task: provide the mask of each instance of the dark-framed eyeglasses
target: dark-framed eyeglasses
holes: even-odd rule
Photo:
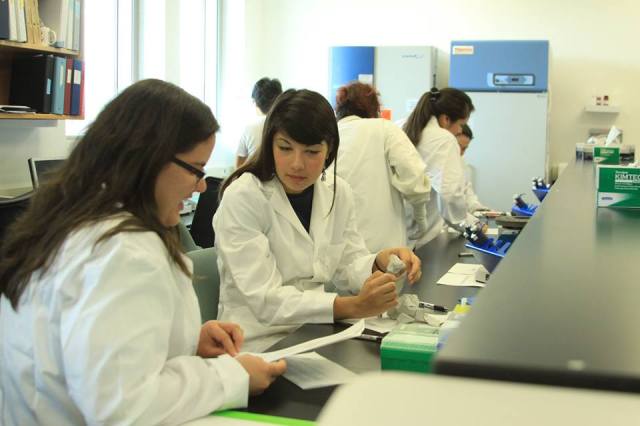
[[[179,159],[175,157],[173,158],[172,159],[172,163],[173,162],[184,169],[188,171],[197,177],[198,181],[202,180],[205,176],[207,174],[203,171],[195,167],[190,164]]]

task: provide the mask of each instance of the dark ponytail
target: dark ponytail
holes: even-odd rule
[[[439,90],[434,87],[429,91],[424,93],[421,97],[412,113],[411,113],[403,127],[404,131],[415,146],[419,143],[422,131],[433,116],[438,117],[444,114],[452,121],[468,118],[474,107],[470,97],[464,92],[454,88],[446,88]]]

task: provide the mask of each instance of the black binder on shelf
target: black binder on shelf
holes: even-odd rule
[[[9,28],[10,24],[9,9],[9,0],[0,0],[0,39],[9,39],[10,34],[10,30]]]
[[[54,59],[53,55],[47,54],[39,54],[20,57],[16,57],[13,62],[12,71],[10,95],[10,103],[14,105],[25,105],[33,108],[39,113],[51,113],[51,99],[54,69]]]

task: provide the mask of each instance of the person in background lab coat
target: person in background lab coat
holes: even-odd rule
[[[269,364],[254,356],[237,354],[242,344],[242,330],[235,324],[210,321],[201,326],[199,306],[191,283],[192,263],[182,253],[176,228],[183,199],[206,188],[203,169],[214,147],[214,134],[219,127],[209,107],[176,86],[159,80],[144,80],[130,86],[107,105],[74,148],[63,167],[33,197],[29,208],[10,228],[0,250],[0,333],[2,340],[0,367],[4,402],[0,418],[2,425],[74,424],[176,424],[205,415],[216,409],[246,406],[249,392],[260,392],[286,368],[283,362]]]
[[[403,198],[411,205],[415,221],[418,225],[417,233],[411,237],[418,240],[427,229],[426,206],[431,189],[422,158],[401,128],[388,120],[378,118],[380,107],[378,95],[372,86],[358,82],[354,82],[338,89],[336,96],[336,111],[340,141],[339,154],[334,164],[338,175],[349,183],[353,191],[358,230],[363,237],[369,251],[376,252],[387,247],[406,246],[408,242]]]
[[[252,98],[256,106],[257,112],[261,115],[258,119],[246,127],[241,137],[237,151],[236,164],[237,169],[258,149],[261,140],[265,117],[271,106],[275,100],[282,92],[282,87],[279,79],[272,79],[265,77],[257,81],[254,86],[252,92]]]
[[[474,107],[470,98],[462,91],[452,88],[434,89],[423,94],[414,110],[407,119],[403,128],[409,138],[417,148],[426,165],[432,188],[431,196],[427,206],[428,232],[416,242],[416,247],[422,246],[437,236],[445,228],[445,223],[459,231],[463,222],[471,226],[479,220],[469,213],[465,195],[466,181],[465,174],[460,157],[460,150],[455,136],[461,132],[461,126],[466,123]]]
[[[473,138],[473,133],[469,126],[466,123],[461,126],[461,131],[456,137],[460,151],[460,158],[465,176],[465,195],[468,213],[487,212],[491,211],[491,209],[482,204],[478,198],[473,188],[470,177],[469,168],[463,157],[465,152],[468,148]]]
[[[287,90],[277,99],[266,118],[261,148],[252,159],[230,176],[221,187],[221,202],[213,220],[221,279],[220,320],[239,322],[245,331],[246,350],[262,351],[304,323],[331,323],[337,319],[370,317],[386,311],[397,304],[394,275],[385,272],[391,254],[395,254],[405,262],[410,284],[421,276],[419,259],[407,248],[392,248],[370,254],[357,230],[352,192],[347,182],[335,176],[329,183],[325,170],[336,159],[339,143],[337,123],[331,105],[320,94],[307,90]],[[340,294],[325,291],[325,286],[335,287]]]

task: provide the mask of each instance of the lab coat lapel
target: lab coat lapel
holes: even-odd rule
[[[314,242],[316,247],[326,244],[329,239],[327,222],[330,216],[328,215],[332,200],[333,194],[331,190],[324,182],[317,181],[314,185],[314,189],[313,204],[310,225],[310,233],[311,238]]]
[[[331,279],[332,273],[327,264],[330,248],[332,229],[331,223],[333,219],[333,214],[329,214],[333,197],[333,192],[326,182],[316,181],[314,189],[314,196],[310,227],[310,235],[313,241],[313,250],[314,255],[313,264],[313,276],[312,280],[316,282],[327,282]]]
[[[295,230],[310,242],[312,242],[311,238],[301,223],[289,201],[282,185],[278,179],[274,178],[265,185],[265,186],[270,194],[270,202],[276,213],[284,218],[292,225]],[[313,216],[313,209],[312,211],[312,218]]]

